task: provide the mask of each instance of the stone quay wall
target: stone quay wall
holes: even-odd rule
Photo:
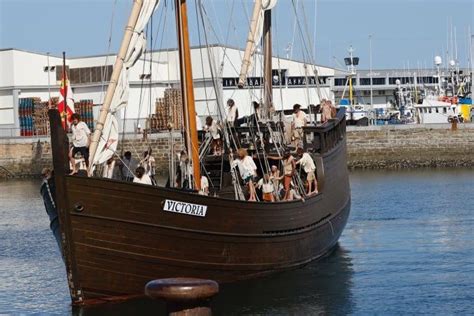
[[[0,139],[0,179],[4,177],[36,177],[40,175],[43,167],[52,167],[52,158],[51,147],[49,138],[23,138],[14,138]],[[130,151],[135,159],[139,159],[144,151],[151,149],[157,165],[157,174],[164,174],[168,172],[170,147],[173,145],[175,152],[180,152],[183,148],[183,144],[179,133],[173,133],[173,141],[168,133],[150,135],[146,141],[141,135],[127,135],[123,142],[121,140],[117,149],[118,153]]]
[[[474,167],[474,124],[458,124],[457,130],[451,130],[451,124],[415,125],[394,125],[359,127],[347,127],[348,163],[349,169],[391,169],[425,167]]]
[[[474,167],[474,124],[460,124],[455,132],[448,123],[438,125],[395,125],[360,127],[348,127],[347,132],[348,158],[348,168],[353,169],[387,169],[429,167]],[[48,167],[52,166],[51,148],[49,138],[8,138],[0,139],[0,178],[7,176],[12,177],[31,177],[39,175],[43,167]],[[157,174],[164,174],[168,172],[169,157],[171,142],[169,133],[150,135],[147,141],[138,135],[127,135],[123,143],[119,144],[118,152],[131,151],[136,158],[151,147],[157,163]],[[174,151],[179,152],[182,148],[182,142],[179,132],[173,135]]]

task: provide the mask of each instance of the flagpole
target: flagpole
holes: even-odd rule
[[[51,53],[47,52],[47,65],[48,85],[48,109],[51,109],[51,97],[50,80],[50,64],[49,60],[50,54]]]
[[[63,125],[64,128],[67,132],[67,111],[66,106],[67,108],[67,96],[66,77],[66,69],[65,52],[63,52],[63,74],[62,85],[64,93],[63,104],[64,102],[63,109],[63,113],[61,113]]]

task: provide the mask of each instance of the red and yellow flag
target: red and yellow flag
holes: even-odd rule
[[[74,107],[74,97],[70,85],[69,81],[66,75],[66,78],[62,78],[61,83],[59,100],[58,105],[58,110],[60,113],[64,130],[69,126],[72,121],[71,116],[75,112]],[[66,93],[66,98],[65,97]]]

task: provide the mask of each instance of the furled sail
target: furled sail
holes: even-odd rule
[[[116,112],[128,105],[129,87],[129,70],[138,60],[146,47],[146,38],[144,32],[146,26],[153,13],[161,0],[144,0],[137,22],[133,30],[133,34],[124,59],[124,66],[121,71],[118,81],[107,116],[99,143],[93,159],[92,165],[100,164],[108,160],[115,152],[118,143],[119,125],[115,116]]]
[[[263,35],[264,17],[264,12],[273,8],[276,4],[278,0],[256,0],[250,28],[249,35],[247,41],[247,45],[241,70],[239,80],[239,86],[243,86],[247,76],[250,71],[252,70],[253,66],[251,62],[251,59],[254,55],[261,40]]]

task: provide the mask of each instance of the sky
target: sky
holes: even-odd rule
[[[354,55],[360,57],[360,69],[369,69],[371,55],[373,69],[391,68],[416,69],[432,67],[434,56],[439,55],[446,59],[447,50],[450,59],[454,59],[456,51],[461,67],[468,67],[469,54],[469,31],[474,34],[474,0],[279,0],[278,5],[272,12],[274,54],[343,69],[343,58],[348,56],[347,48],[352,45],[355,50]],[[63,50],[69,56],[86,56],[117,52],[133,0],[0,0],[0,48],[15,48],[60,56]],[[220,43],[236,47],[244,47],[248,30],[248,21],[252,11],[253,0],[202,0],[208,43]],[[162,0],[160,6],[153,16],[152,36],[154,49],[176,47],[173,0]],[[196,17],[199,9],[198,0],[187,0],[191,41],[193,46],[206,43],[202,24]]]

